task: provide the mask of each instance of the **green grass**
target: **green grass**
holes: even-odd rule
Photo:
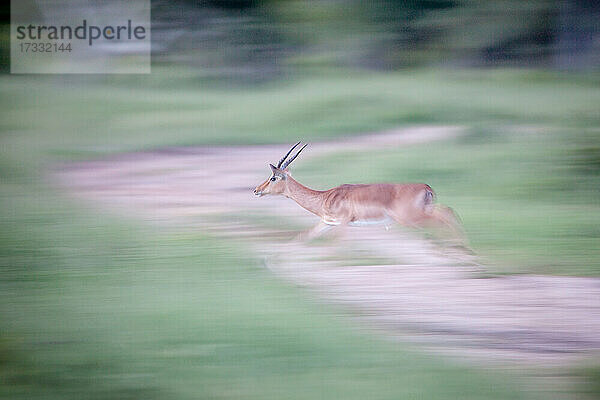
[[[339,310],[311,302],[302,291],[274,279],[237,245],[214,240],[197,233],[171,228],[129,225],[71,203],[48,190],[27,186],[2,197],[4,209],[13,213],[2,221],[3,238],[0,242],[3,266],[0,282],[0,310],[2,314],[2,338],[0,348],[1,397],[13,399],[115,399],[184,399],[225,398],[248,399],[304,399],[308,398],[381,399],[416,398],[439,399],[471,398],[492,399],[523,397],[515,388],[495,377],[410,352],[398,344],[386,342],[356,331]]]

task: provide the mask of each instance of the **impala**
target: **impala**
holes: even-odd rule
[[[308,144],[303,145],[296,154],[288,159],[289,155],[301,142],[297,142],[281,159],[276,166],[269,164],[271,171],[270,177],[254,189],[255,196],[274,195],[282,195],[293,200],[303,208],[321,218],[320,223],[307,233],[308,238],[313,238],[331,226],[345,225],[388,224],[392,221],[404,226],[413,227],[435,226],[447,228],[458,238],[463,239],[462,231],[452,208],[434,203],[435,193],[429,185],[420,183],[391,184],[387,183],[365,184],[344,184],[331,189],[322,191],[310,189],[292,178],[288,168]]]

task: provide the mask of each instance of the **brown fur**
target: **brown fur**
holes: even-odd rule
[[[427,226],[442,227],[448,229],[457,235],[463,235],[459,223],[453,211],[448,207],[441,205],[434,204],[435,194],[429,185],[420,183],[394,184],[381,183],[377,184],[358,184],[354,185],[346,184],[324,191],[314,190],[304,186],[291,177],[287,170],[281,170],[271,165],[272,176],[255,188],[254,193],[259,196],[268,194],[285,196],[293,200],[302,207],[321,218],[325,224],[343,225],[358,221],[383,220],[389,217],[401,225],[413,227],[423,227]]]

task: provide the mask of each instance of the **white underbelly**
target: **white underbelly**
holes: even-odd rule
[[[393,222],[391,218],[382,218],[378,219],[372,219],[356,220],[349,223],[349,226],[362,226],[383,225],[389,225]]]
[[[392,224],[393,220],[388,217],[384,217],[386,218],[370,219],[356,220],[347,224],[350,226],[358,226],[356,227],[363,226],[384,225],[388,226]],[[341,222],[337,220],[328,218],[324,218],[323,221],[326,224],[335,226],[340,225]]]

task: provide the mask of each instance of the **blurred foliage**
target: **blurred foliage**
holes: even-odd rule
[[[301,73],[305,70],[335,67],[388,70],[420,66],[469,66],[522,66],[577,70],[599,69],[600,63],[600,3],[593,0],[507,0],[489,1],[467,0],[377,0],[366,2],[355,0],[281,0],[229,0],[225,1],[153,0],[152,5],[152,53],[154,66],[173,63],[190,65],[198,76],[240,83],[267,81]],[[78,13],[88,12],[89,3],[82,2],[71,6],[63,12]],[[55,7],[55,3],[33,2],[43,15],[45,7]],[[7,4],[0,8],[2,24],[8,24]],[[1,45],[0,52],[7,56],[7,47]]]
[[[175,2],[153,2],[153,36],[155,60],[174,60],[187,62],[196,66],[199,73],[205,76],[262,80],[298,72],[299,68],[319,68],[330,66],[376,69],[395,69],[412,66],[523,66],[554,67],[562,69],[586,69],[599,67],[600,7],[597,2],[586,0],[559,1],[549,0],[520,1],[516,0],[487,1],[465,0],[461,1],[443,0],[410,1],[378,0],[368,2],[324,0],[313,1],[286,0],[278,1]]]

